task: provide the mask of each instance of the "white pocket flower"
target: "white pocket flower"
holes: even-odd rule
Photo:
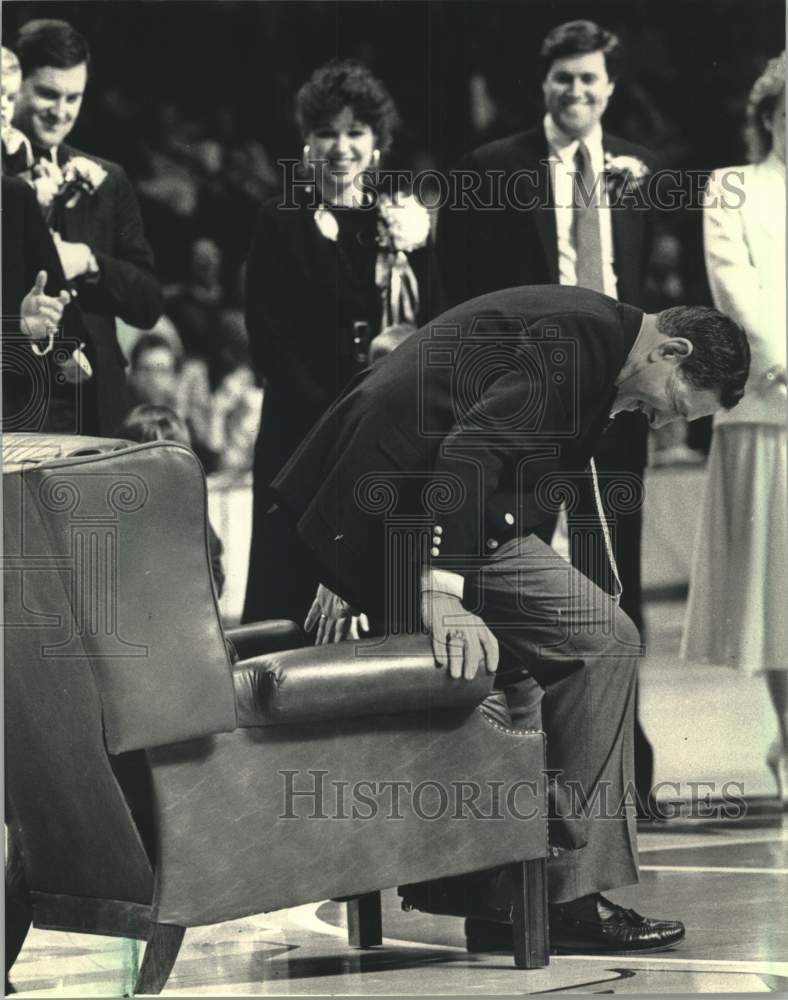
[[[614,156],[609,153],[605,153],[605,168],[608,173],[618,175],[623,178],[630,178],[636,183],[640,183],[649,174],[649,168],[643,161],[636,157],[632,156],[622,155]]]
[[[63,170],[63,176],[65,183],[78,182],[83,185],[91,194],[99,188],[108,175],[105,169],[98,163],[84,156],[78,156],[68,161]]]

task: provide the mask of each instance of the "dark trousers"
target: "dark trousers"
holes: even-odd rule
[[[269,505],[267,510],[255,510],[251,546],[249,571],[242,622],[247,623],[275,619],[287,619],[302,625],[313,601],[321,575],[314,558],[297,533],[294,521],[284,509],[274,504],[269,492],[265,491],[265,502]]]
[[[482,617],[499,641],[500,661],[496,686],[505,693],[513,725],[526,727],[541,693],[542,724],[547,735],[547,768],[558,776],[552,787],[551,852],[549,887],[551,903],[564,902],[591,893],[638,882],[632,737],[640,640],[638,630],[608,595],[564,560],[546,543],[534,535],[503,544],[477,576],[466,580],[465,607]]]
[[[620,606],[644,637],[644,621],[642,604],[641,555],[643,512],[633,479],[642,482],[644,469],[631,460],[629,468],[623,468],[609,450],[597,455],[597,466],[606,513],[611,527],[611,541],[622,585]],[[586,477],[580,480],[577,506],[567,515],[572,562],[583,573],[605,590],[612,591],[612,578],[599,524],[598,514],[590,480]],[[647,808],[654,777],[654,758],[653,749],[640,723],[636,709],[634,721],[635,756],[635,777],[639,798],[643,808]],[[538,533],[548,543],[552,537],[556,519],[551,517],[540,527]]]

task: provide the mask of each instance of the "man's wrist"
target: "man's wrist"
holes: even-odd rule
[[[464,579],[462,575],[446,570],[432,568],[422,571],[421,586],[422,593],[426,591],[436,591],[454,596],[462,602],[464,591]]]

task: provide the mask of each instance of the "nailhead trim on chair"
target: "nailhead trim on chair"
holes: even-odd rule
[[[478,705],[476,709],[481,715],[484,720],[489,726],[506,734],[514,736],[532,735],[537,734],[544,735],[542,730],[525,730],[512,728],[503,726],[488,717],[484,711],[482,705]]]

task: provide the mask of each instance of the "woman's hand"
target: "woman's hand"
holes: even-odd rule
[[[304,623],[304,630],[309,632],[316,627],[315,645],[325,644],[331,642],[339,642],[349,638],[360,639],[360,632],[369,632],[369,623],[366,615],[357,611],[350,604],[320,583],[314,600]]]

